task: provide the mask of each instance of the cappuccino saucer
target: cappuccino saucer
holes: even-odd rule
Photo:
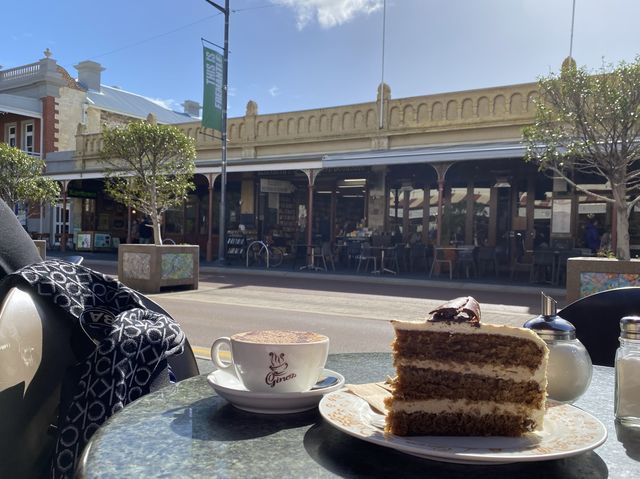
[[[323,395],[343,387],[345,379],[341,374],[324,368],[321,377],[330,376],[337,378],[337,382],[332,383],[324,387],[319,387],[306,392],[284,393],[272,393],[252,392],[247,390],[234,373],[219,369],[207,375],[207,381],[216,393],[237,408],[249,412],[267,414],[286,414],[300,412],[316,408]]]

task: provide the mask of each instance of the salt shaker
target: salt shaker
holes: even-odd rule
[[[536,332],[546,343],[549,349],[549,357],[547,371],[547,389],[548,397],[557,401],[570,403],[578,399],[587,389],[591,381],[592,371],[592,361],[584,345],[576,337],[575,327],[569,322],[557,315],[556,301],[542,292],[542,314],[526,322],[523,326]]]
[[[620,321],[620,345],[616,353],[615,364],[615,400],[614,409],[616,420],[625,426],[640,427],[640,316],[625,316]]]

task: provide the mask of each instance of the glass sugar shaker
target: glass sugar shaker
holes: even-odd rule
[[[570,403],[578,399],[587,389],[591,381],[592,373],[592,361],[584,345],[577,339],[575,327],[569,322],[557,315],[557,305],[554,299],[542,293],[541,315],[526,322],[523,326],[536,332],[546,343],[549,349],[549,357],[547,371],[547,389],[548,397],[557,401]]]
[[[616,420],[625,426],[640,427],[640,316],[627,316],[620,319],[620,345],[616,352],[615,365],[615,398],[614,409]]]

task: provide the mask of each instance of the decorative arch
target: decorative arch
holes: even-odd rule
[[[403,116],[403,121],[405,125],[411,125],[411,126],[415,125],[416,121],[415,116],[415,110],[413,106],[414,105],[408,105],[404,107]]]
[[[299,117],[298,120],[298,128],[297,130],[298,134],[301,134],[306,132],[307,131],[305,119],[304,117]]]
[[[355,114],[354,119],[354,124],[356,129],[361,130],[359,129],[364,129],[365,125],[365,120],[364,115],[362,111],[358,110]]]
[[[438,101],[433,104],[431,116],[432,121],[441,121],[444,117],[444,112],[442,103]]]
[[[371,129],[376,127],[377,116],[375,110],[370,108],[367,112],[367,117],[366,122],[367,128]]]
[[[455,100],[451,100],[447,103],[446,118],[448,120],[454,120],[458,119],[458,102]]]
[[[535,112],[536,108],[534,101],[539,97],[537,96],[539,96],[537,91],[533,91],[528,94],[527,100],[527,104],[526,108],[528,112]]]
[[[290,135],[294,135],[295,133],[295,121],[293,118],[289,118],[287,122],[287,134]]]
[[[523,113],[523,106],[522,95],[519,93],[515,93],[511,96],[510,101],[510,113],[514,115],[519,115]]]
[[[320,127],[320,132],[327,132],[329,128],[328,127],[328,119],[327,115],[323,114],[320,117],[320,124],[319,129]]]
[[[309,130],[307,130],[311,133],[319,131],[318,130],[318,118],[314,115],[312,115],[309,119]]]
[[[429,113],[428,106],[426,103],[422,103],[418,106],[417,115],[417,123],[420,124],[424,124],[428,122],[429,120]]]
[[[462,119],[469,119],[473,118],[473,103],[471,99],[467,98],[463,100],[462,104],[462,108],[461,115]]]
[[[477,108],[477,114],[479,118],[488,117],[490,114],[490,107],[489,109],[490,104],[489,100],[487,97],[483,96],[484,97],[479,98]]]
[[[271,137],[275,136],[276,132],[276,125],[274,121],[273,120],[269,120],[267,123],[267,136],[270,137]]]
[[[353,117],[351,113],[346,111],[343,115],[342,122],[342,129],[345,130],[350,130],[352,129],[353,121]]]
[[[284,119],[279,119],[277,123],[277,134],[278,136],[282,136],[286,135],[286,124]]]
[[[330,125],[331,131],[336,132],[340,130],[340,119],[338,114],[334,113],[331,117],[331,120]]]

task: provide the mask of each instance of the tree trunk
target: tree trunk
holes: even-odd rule
[[[629,216],[628,206],[626,198],[626,189],[624,184],[619,184],[612,187],[612,191],[615,202],[614,206],[616,209],[616,225],[611,226],[616,228],[617,237],[616,252],[616,258],[623,260],[630,260]]]

